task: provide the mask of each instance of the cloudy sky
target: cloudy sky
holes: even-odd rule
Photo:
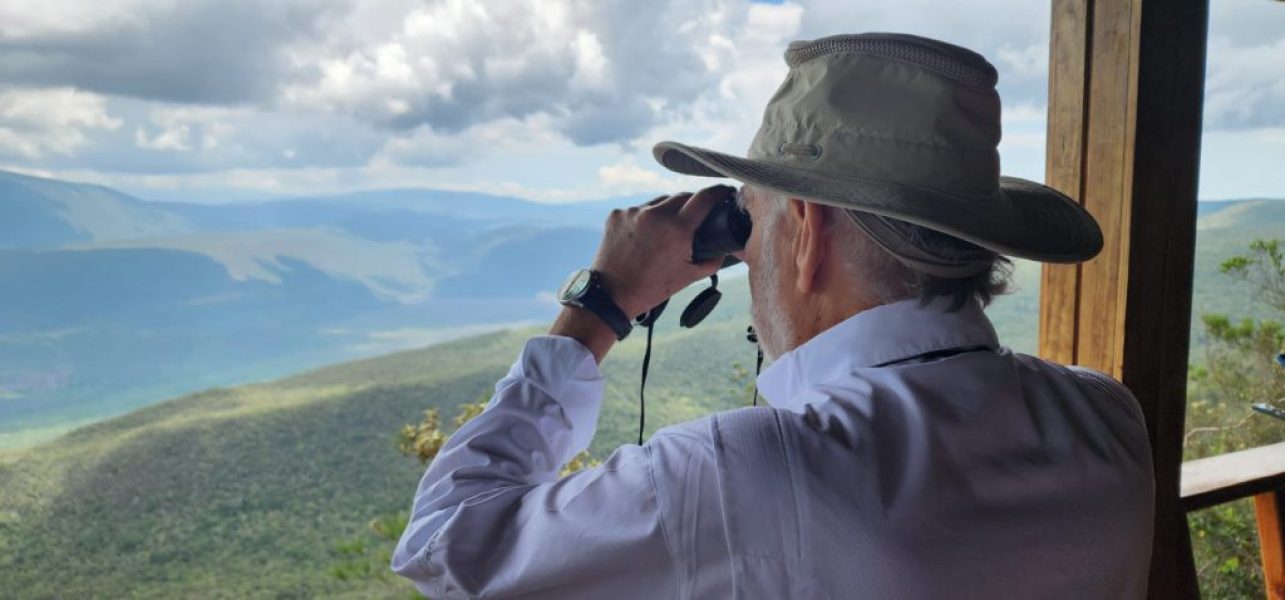
[[[0,168],[112,185],[143,197],[218,202],[273,196],[412,186],[489,191],[548,201],[566,201],[692,187],[694,182],[669,176],[651,163],[650,146],[667,138],[739,153],[748,145],[765,103],[786,71],[781,56],[787,41],[857,31],[904,31],[943,39],[981,51],[998,67],[1004,107],[1004,172],[1043,179],[1049,12],[1048,0],[757,2],[738,0],[541,0],[5,0],[0,5]],[[1269,0],[1214,0],[1211,26],[1201,196],[1210,199],[1285,195],[1285,5]]]

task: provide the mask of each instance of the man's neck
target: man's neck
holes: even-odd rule
[[[866,297],[861,294],[844,295],[832,294],[818,294],[811,297],[812,302],[804,302],[797,304],[800,308],[792,317],[793,322],[798,325],[794,328],[795,339],[791,340],[790,350],[797,347],[823,332],[861,312],[886,304]]]

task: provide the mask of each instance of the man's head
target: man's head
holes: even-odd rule
[[[750,266],[756,328],[768,354],[777,356],[857,311],[901,298],[950,298],[957,306],[976,297],[984,302],[1005,289],[1009,264],[1000,254],[1059,264],[1090,259],[1102,249],[1102,233],[1093,217],[1071,198],[1043,184],[999,174],[1000,107],[995,67],[975,52],[939,41],[902,34],[874,33],[836,36],[792,43],[785,53],[788,74],[765,108],[763,121],[744,157],[669,141],[654,146],[654,157],[665,168],[687,175],[731,178],[744,184],[754,228],[743,258]]]
[[[972,300],[986,303],[1006,290],[1011,263],[995,252],[986,252],[986,267],[978,273],[962,278],[937,277],[908,267],[872,239],[843,209],[797,199],[762,188],[746,185],[737,199],[750,214],[755,226],[744,251],[737,254],[749,267],[754,325],[766,355],[773,359],[853,314],[871,307],[913,297],[925,303],[944,297],[955,309]],[[939,256],[975,256],[980,249],[969,242],[923,227],[899,221],[891,221],[915,246]]]

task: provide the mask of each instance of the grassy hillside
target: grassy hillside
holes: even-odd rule
[[[193,394],[83,428],[32,451],[0,455],[0,575],[19,598],[86,596],[107,597],[369,597],[395,593],[397,587],[338,581],[327,572],[336,561],[335,542],[361,534],[370,518],[408,505],[422,468],[395,452],[392,438],[399,427],[432,406],[452,415],[454,405],[487,396],[533,329],[480,336],[435,347],[342,364],[267,383]],[[755,351],[743,338],[749,312],[746,279],[732,275],[721,284],[726,298],[705,324],[694,330],[678,330],[675,307],[658,327],[648,393],[648,434],[666,425],[745,403]],[[634,335],[614,351],[605,364],[607,397],[591,452],[600,457],[636,438],[638,373],[644,336]],[[1018,269],[1019,293],[1002,300],[991,312],[1016,330],[1011,314],[1029,313],[1038,280],[1037,266],[1026,262]],[[51,576],[50,566],[70,562],[77,568]],[[691,289],[674,303],[682,306]]]
[[[407,506],[423,468],[394,452],[393,436],[401,424],[417,420],[424,408],[439,407],[449,416],[455,405],[487,395],[533,329],[480,336],[434,347],[341,364],[268,383],[196,393],[83,428],[28,452],[0,454],[0,595],[25,598],[106,597],[376,597],[394,593],[396,588],[336,580],[327,570],[337,559],[334,543],[361,534],[372,517]],[[676,330],[677,307],[661,321],[649,384],[648,430],[746,402],[745,386],[755,355],[742,336],[749,316],[745,278],[726,278],[724,304],[696,331]],[[1197,265],[1197,304],[1222,306],[1235,314],[1255,309],[1235,302],[1244,297],[1215,274],[1217,263],[1242,247],[1249,236],[1280,233],[1273,221],[1284,204],[1245,207],[1215,226],[1201,228]],[[643,338],[637,334],[612,353],[606,364],[607,397],[592,450],[599,458],[636,437],[637,385]],[[1033,350],[1039,266],[1019,262],[1015,278],[1018,292],[1002,299],[989,311],[1005,343],[1019,350]]]
[[[417,419],[423,409],[435,406],[448,408],[487,393],[509,365],[529,331],[487,335],[446,345],[331,367],[270,383],[194,394],[87,427],[29,453],[6,455],[0,468],[0,574],[6,593],[22,597],[259,597],[364,596],[363,585],[338,582],[328,574],[334,541],[360,532],[371,516],[408,505],[421,469],[395,452],[392,437],[400,424]],[[744,341],[744,281],[730,282],[730,299],[700,330],[675,332],[671,314],[658,334],[649,401],[649,430],[747,400],[730,377],[729,361],[739,359],[752,367],[752,347]],[[634,336],[619,348],[604,367],[611,382],[594,451],[600,455],[636,436],[635,392],[643,336]],[[54,575],[51,565],[76,565]]]
[[[49,247],[71,242],[134,238],[185,233],[191,229],[183,218],[106,187],[66,182],[0,171],[0,248]]]
[[[1250,241],[1257,238],[1268,239],[1285,238],[1285,200],[1251,200],[1228,203],[1227,207],[1198,220],[1193,299],[1193,316],[1197,317],[1203,313],[1222,313],[1241,318],[1249,317],[1262,318],[1269,316],[1266,306],[1253,305],[1248,287],[1234,283],[1231,279],[1219,273],[1218,266],[1230,256],[1243,253]],[[1195,331],[1199,343],[1201,331],[1198,326]]]

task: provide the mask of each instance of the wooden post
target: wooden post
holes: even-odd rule
[[[1156,482],[1156,518],[1151,573],[1151,598],[1198,598],[1186,518],[1179,500],[1196,206],[1208,8],[1206,0],[1053,0],[1051,46],[1047,181],[1078,200],[1100,221],[1106,242],[1101,256],[1078,267],[1045,266],[1041,292],[1040,351],[1046,358],[1093,367],[1122,380],[1136,395],[1146,418],[1153,451]]]
[[[1267,600],[1285,600],[1285,489],[1259,494],[1254,497],[1266,593]]]
[[[1053,2],[1050,42],[1049,87],[1046,163],[1046,183],[1083,203],[1084,130],[1087,118],[1087,82],[1089,59],[1089,0],[1060,0]],[[1039,351],[1044,358],[1067,364],[1076,364],[1077,329],[1079,310],[1080,264],[1058,265],[1047,264],[1043,267],[1040,298]]]

